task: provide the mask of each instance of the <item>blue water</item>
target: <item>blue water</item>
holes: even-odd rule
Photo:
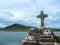
[[[55,35],[60,37],[60,32],[54,32]]]
[[[0,32],[0,45],[21,45],[22,40],[26,37],[27,33],[28,32]]]
[[[22,40],[28,35],[27,32],[0,32],[0,45],[22,45]],[[55,32],[54,34],[58,36],[60,36],[60,32]]]

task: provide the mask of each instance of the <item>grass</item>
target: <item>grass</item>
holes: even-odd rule
[[[29,32],[29,29],[1,29],[0,31],[7,31],[10,32],[8,31],[17,32]]]

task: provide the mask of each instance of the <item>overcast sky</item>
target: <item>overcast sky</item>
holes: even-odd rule
[[[41,10],[43,10],[45,14],[48,14],[48,16],[45,20],[45,26],[48,27],[56,28],[60,28],[60,0],[0,0],[0,27],[5,27],[11,25],[15,23],[26,25],[30,26],[34,26],[39,27],[40,25],[40,19],[37,18],[37,15],[39,15]]]

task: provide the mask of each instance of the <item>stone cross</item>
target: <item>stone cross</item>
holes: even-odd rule
[[[44,27],[44,20],[47,16],[48,18],[48,15],[43,13],[43,11],[40,12],[42,13],[38,16],[37,17],[41,19],[41,27]]]

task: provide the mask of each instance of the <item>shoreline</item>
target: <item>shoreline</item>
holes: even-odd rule
[[[0,31],[1,32],[29,32],[27,31]]]

